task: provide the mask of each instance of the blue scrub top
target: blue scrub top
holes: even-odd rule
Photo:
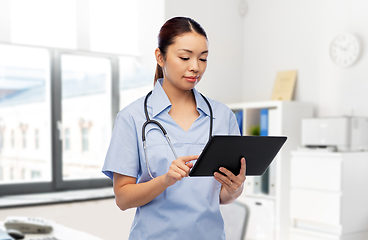
[[[167,239],[209,239],[213,240],[220,239],[225,239],[224,223],[219,208],[219,197],[221,186],[213,177],[186,177],[168,188],[149,203],[137,208],[135,217],[132,225],[129,239],[135,240],[140,239],[160,240]],[[146,120],[144,112],[144,96],[120,111],[117,115],[110,144],[102,171],[113,180],[113,172],[137,178],[137,183],[147,182],[151,179],[148,173],[142,140],[142,125]],[[199,155],[209,138],[210,120],[210,113],[207,105],[200,93],[193,89],[198,111],[200,115],[188,131],[184,131],[168,114],[171,108],[171,104],[161,85],[163,80],[159,79],[153,90],[152,95],[148,98],[147,107],[150,118],[160,122],[166,130],[174,148],[178,156]],[[146,137],[147,157],[151,172],[154,177],[165,174],[175,157],[160,129],[154,124],[148,124],[146,128]],[[235,114],[225,105],[214,100],[208,99],[213,110],[213,135],[240,135]]]

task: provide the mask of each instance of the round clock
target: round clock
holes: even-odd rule
[[[352,65],[357,61],[360,54],[361,48],[359,40],[355,35],[347,33],[343,33],[334,38],[330,46],[330,55],[333,61],[338,65],[342,67],[348,67]]]

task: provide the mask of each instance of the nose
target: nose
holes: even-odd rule
[[[197,59],[193,59],[191,62],[190,67],[190,71],[193,72],[197,73],[199,70],[199,66],[198,61]]]

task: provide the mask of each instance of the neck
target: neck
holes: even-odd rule
[[[186,104],[191,103],[195,103],[195,99],[192,90],[182,90],[177,88],[172,85],[168,84],[166,84],[164,83],[169,81],[163,81],[163,82],[162,86],[172,105],[173,106]]]
[[[171,108],[168,114],[172,117],[172,118],[184,131],[188,131],[191,126],[199,116],[199,112],[197,111],[195,98],[193,93],[191,89],[185,90],[179,88],[173,85],[168,81],[164,81],[162,86],[169,99],[171,103]]]

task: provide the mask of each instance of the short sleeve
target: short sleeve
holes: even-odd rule
[[[229,135],[240,135],[240,131],[238,123],[236,117],[236,116],[230,109],[230,113],[229,130]]]
[[[113,179],[113,172],[137,178],[139,171],[139,154],[137,134],[135,125],[133,117],[127,111],[121,110],[117,115],[110,143],[105,160],[102,172],[111,179]]]

